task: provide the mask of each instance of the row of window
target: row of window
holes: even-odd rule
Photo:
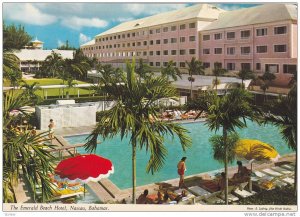
[[[122,47],[129,47],[142,46],[142,43],[143,43],[143,46],[147,46],[148,45],[148,41],[144,41],[142,42],[138,42],[126,43],[110,45],[103,46],[99,46],[82,48],[84,50],[95,50],[99,49],[120,48],[122,44]],[[155,40],[151,40],[149,41],[149,45],[153,45],[156,44],[158,45],[162,43],[164,44],[173,43],[177,43],[177,38],[169,38],[171,39]],[[189,42],[193,42],[196,41],[196,36],[189,36],[188,38]],[[186,42],[186,37],[180,37],[179,40],[180,43],[182,43]]]
[[[286,52],[287,50],[287,45],[283,44],[285,45],[274,45],[274,52],[277,53]],[[241,55],[247,55],[251,53],[251,48],[250,46],[246,46],[244,47],[240,47],[240,51]],[[267,53],[268,51],[268,46],[256,46],[256,53]],[[226,51],[227,51],[226,55],[235,55],[236,53],[236,47],[227,47]],[[222,54],[223,52],[223,48],[214,48],[214,54]],[[202,51],[204,55],[206,55],[210,54],[210,49],[208,48],[206,48]]]
[[[161,62],[149,62],[149,65],[152,66],[160,67],[161,66]],[[179,62],[179,67],[182,68],[186,67],[186,63],[184,62]],[[165,68],[168,64],[168,62],[163,62],[162,64]],[[178,67],[178,64],[175,62],[173,62],[173,65]]]
[[[122,39],[134,37],[142,35],[147,35],[147,31],[145,29],[144,31],[128,33],[125,33],[117,35],[112,36],[108,36],[101,38],[96,38],[96,42],[106,41],[119,39],[123,38]],[[173,26],[160,28],[154,29],[149,30],[149,34],[152,34],[157,33],[157,34],[161,33],[161,29],[162,31],[162,32],[175,31],[177,30],[177,26],[175,25]],[[183,30],[187,28],[187,24],[182,24],[178,26],[180,30]],[[190,29],[195,28],[196,28],[196,23],[189,23],[188,26]],[[136,26],[140,25],[137,22]]]
[[[283,64],[283,73],[296,73],[297,71],[297,65],[293,64]],[[267,71],[271,73],[278,73],[279,71],[279,64],[265,64],[265,71]],[[243,70],[251,70],[251,63],[240,63],[240,68]],[[236,70],[236,63],[227,63],[226,65],[226,69],[229,70]],[[255,66],[255,70],[261,70],[261,63],[256,63]],[[210,62],[204,62],[203,65],[206,68],[210,68],[211,66]],[[222,63],[221,66],[222,68]]]
[[[287,26],[281,26],[279,27],[274,27],[274,35],[279,35],[288,33],[287,32]],[[268,35],[268,28],[258,28],[260,29],[256,29],[256,36],[264,36]],[[240,32],[240,37],[241,39],[245,39],[249,38],[251,34],[251,30],[244,30]],[[227,32],[226,35],[226,39],[228,40],[232,40],[236,38],[236,32]],[[215,33],[214,35],[213,33],[214,39],[215,40],[221,40],[223,37],[223,33]],[[204,42],[205,41],[210,40],[211,35],[207,34],[205,36],[204,34],[202,38]]]

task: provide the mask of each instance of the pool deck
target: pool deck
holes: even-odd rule
[[[121,202],[124,198],[127,203],[132,203],[132,188],[124,189],[120,189],[112,182],[108,179],[103,179],[98,182],[92,182],[88,183],[89,186],[97,196],[103,203],[116,203]],[[95,126],[85,126],[87,127],[68,128],[56,130],[55,134],[58,141],[61,145],[69,145],[69,143],[62,137],[67,136],[82,135],[91,133]],[[136,186],[136,197],[143,193],[144,189],[149,189],[149,194],[156,194],[160,187],[161,186],[166,186],[171,189],[178,189],[179,178],[177,178],[157,183],[153,183],[142,186]],[[220,170],[206,172],[185,177],[185,186],[189,187],[197,185],[199,186],[201,180],[209,180],[213,179],[213,175],[218,172],[223,171],[223,169],[218,169]],[[295,154],[288,154],[281,157],[277,163],[282,161],[295,162]],[[253,164],[253,170],[260,170],[265,168],[269,168],[275,164],[273,163],[265,164]],[[236,166],[228,168],[228,176],[232,177],[237,170]],[[179,121],[179,123],[189,123],[200,122],[204,119],[195,121],[190,119],[191,120]],[[249,165],[244,165],[250,168],[250,163]]]

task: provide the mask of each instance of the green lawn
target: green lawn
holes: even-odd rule
[[[28,84],[34,84],[32,83],[37,82],[38,84],[38,86],[53,85],[59,85],[63,84],[63,80],[62,79],[50,78],[44,78],[42,79],[33,79],[23,80]],[[81,84],[85,84],[86,82],[74,80],[74,83]],[[65,83],[66,85],[66,82]]]

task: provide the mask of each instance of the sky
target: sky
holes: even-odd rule
[[[148,3],[67,3],[51,2],[53,3],[3,3],[3,17],[5,24],[12,24],[24,26],[26,30],[32,37],[44,42],[44,49],[53,49],[66,43],[67,39],[70,45],[77,48],[82,44],[92,39],[96,35],[109,29],[123,22],[153,15],[159,13],[178,9],[193,5],[186,3],[158,3],[156,4]],[[251,7],[256,6],[253,4],[214,4],[225,10],[233,10],[246,7]]]

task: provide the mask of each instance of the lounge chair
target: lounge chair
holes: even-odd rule
[[[211,193],[204,189],[198,186],[191,186],[193,187],[189,187],[188,190],[189,191],[195,195],[198,196],[202,197],[206,197],[210,195]]]
[[[278,172],[277,172],[274,170],[268,168],[266,169],[261,170],[261,172],[265,173],[272,176],[277,177],[282,176],[282,174]]]
[[[286,183],[285,183],[281,181],[279,176],[273,177],[275,176],[268,175],[267,173],[263,173],[259,171],[254,171],[253,174],[255,174],[251,176],[251,180],[253,183],[253,185],[257,186],[259,189],[264,190],[271,190],[275,188],[276,186],[282,188],[280,187],[286,186]]]
[[[243,189],[241,190],[238,188],[237,190],[236,188],[233,192],[234,195],[236,195],[241,198],[246,198],[254,195],[257,193],[254,191],[250,192]]]
[[[294,179],[290,177],[285,177],[287,178],[282,178],[281,180],[286,183],[290,185],[293,185],[294,183]]]
[[[287,169],[282,167],[276,166],[277,167],[272,167],[271,169],[281,173],[285,175],[292,175],[293,173],[293,171]]]
[[[280,167],[293,171],[295,170],[295,167],[293,165],[289,164],[283,164],[285,165],[281,165]]]

